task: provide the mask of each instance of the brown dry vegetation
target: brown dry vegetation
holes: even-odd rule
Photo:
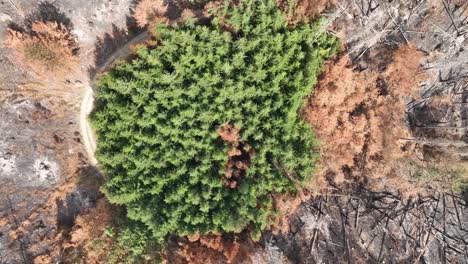
[[[17,63],[28,66],[37,73],[54,72],[68,72],[77,60],[75,54],[77,49],[74,35],[63,25],[56,22],[41,22],[37,21],[32,23],[30,33],[26,33],[11,29],[8,29],[8,33],[6,41],[6,45],[14,50],[17,59]]]
[[[251,241],[239,241],[237,237],[226,238],[221,235],[206,235],[204,236],[196,235],[186,240],[180,240],[174,245],[166,250],[164,258],[168,263],[198,263],[202,264],[215,263],[239,263],[246,258],[249,253],[254,247]]]
[[[197,17],[197,15],[195,11],[187,8],[183,10],[180,17],[180,21],[183,23],[184,23],[189,20],[196,21]]]
[[[134,17],[139,27],[144,27],[147,25],[151,25],[157,22],[163,22],[165,23],[169,20],[165,17],[168,8],[167,4],[165,4],[163,0],[141,0],[137,5],[134,10]]]
[[[336,0],[299,0],[295,1],[295,5],[291,9],[290,5],[291,1],[287,0],[277,0],[277,5],[284,13],[288,15],[289,24],[294,25],[301,22],[308,22],[312,21],[318,17],[324,10],[332,8],[336,5]]]
[[[225,124],[218,132],[218,134],[222,139],[223,140],[230,143],[234,143],[237,142],[240,135],[240,130],[232,125],[228,124]]]
[[[413,143],[399,139],[410,137],[410,132],[405,123],[405,115],[406,103],[413,97],[417,97],[418,81],[425,78],[419,71],[424,55],[412,46],[402,46],[397,50],[375,50],[365,65],[353,65],[348,56],[343,56],[327,64],[321,77],[303,111],[304,119],[311,124],[321,143],[320,148],[321,161],[320,170],[311,189],[307,186],[296,195],[290,196],[273,195],[275,208],[279,212],[274,220],[273,233],[287,233],[289,228],[289,216],[293,214],[302,202],[308,200],[313,193],[317,194],[331,187],[357,183],[368,184],[380,189],[390,187],[410,195],[417,192],[411,183],[402,179],[403,171],[408,164],[403,162],[404,158],[412,157]],[[359,71],[363,66],[365,70]]]
[[[312,124],[317,135],[322,143],[320,148],[322,169],[317,181],[319,187],[326,187],[328,183],[338,184],[358,182],[364,184],[370,184],[378,188],[390,187],[408,194],[414,193],[415,189],[409,184],[402,180],[401,165],[400,161],[411,156],[413,146],[408,142],[399,139],[409,137],[410,133],[405,123],[405,113],[406,103],[413,97],[417,97],[416,92],[419,88],[418,83],[424,76],[419,72],[422,61],[423,55],[412,46],[402,46],[397,50],[384,55],[385,61],[376,61],[366,66],[368,70],[360,71],[354,70],[347,55],[327,65],[320,81],[304,112],[307,120]],[[373,54],[370,56],[378,58],[380,54]]]
[[[218,132],[218,134],[222,140],[229,143],[229,147],[227,153],[227,161],[224,168],[225,172],[223,179],[224,185],[232,189],[236,188],[239,184],[240,181],[247,173],[248,168],[250,164],[251,156],[254,153],[251,151],[247,151],[244,143],[238,140],[240,135],[240,130],[234,126],[230,124],[225,124]]]
[[[409,170],[421,167],[421,162],[414,159],[415,147],[413,142],[400,139],[412,137],[405,121],[406,103],[417,96],[418,82],[426,78],[419,70],[423,60],[423,53],[416,50],[414,46],[402,46],[396,50],[373,50],[367,63],[353,64],[346,55],[327,63],[319,82],[316,86],[303,111],[304,119],[311,124],[320,142],[320,170],[315,178],[312,189],[307,186],[296,195],[286,196],[274,195],[274,208],[278,211],[272,229],[275,234],[289,232],[289,216],[294,214],[302,202],[310,199],[311,195],[323,193],[329,188],[346,185],[362,184],[380,189],[387,188],[400,191],[407,196],[420,192],[407,176],[411,175]]]

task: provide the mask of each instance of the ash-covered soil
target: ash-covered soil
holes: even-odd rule
[[[51,74],[41,75],[26,67],[17,65],[12,51],[2,46],[0,52],[0,145],[0,263],[45,263],[56,262],[61,253],[61,245],[67,238],[69,230],[74,226],[76,216],[87,208],[94,207],[98,198],[102,197],[96,186],[87,183],[98,180],[99,173],[88,164],[80,133],[79,118],[81,100],[88,83],[96,61],[122,42],[122,38],[127,37],[131,1],[110,1],[106,0],[90,1],[63,0],[46,2],[26,0],[0,1],[0,41],[2,45],[5,38],[6,30],[9,26],[27,28],[32,21],[57,21],[66,25],[76,35],[79,48],[78,53],[80,64],[69,74],[62,76]]]
[[[343,43],[343,51],[327,64],[315,91],[308,100],[303,116],[313,125],[321,142],[322,165],[314,187],[308,187],[314,198],[298,197],[282,201],[281,206],[288,209],[282,224],[283,232],[266,233],[259,243],[243,240],[227,243],[219,238],[200,238],[195,242],[185,241],[173,244],[171,258],[174,263],[218,263],[231,261],[235,263],[447,263],[463,263],[468,261],[468,218],[467,197],[457,191],[451,192],[453,180],[467,180],[468,144],[467,122],[468,118],[468,1],[416,0],[312,1],[301,1],[314,10],[299,10],[302,16],[334,5],[335,9],[326,12],[327,20],[323,29],[339,35]],[[42,76],[25,67],[17,66],[12,51],[0,47],[0,199],[0,263],[66,263],[79,252],[88,263],[102,262],[106,259],[85,247],[112,221],[113,210],[99,192],[95,183],[101,180],[98,171],[89,165],[79,125],[80,104],[86,87],[90,86],[96,69],[116,57],[110,55],[132,38],[131,0],[58,0],[47,2],[24,0],[0,1],[0,44],[4,39],[7,26],[26,27],[33,20],[59,21],[67,25],[77,37],[80,65],[67,76]]]

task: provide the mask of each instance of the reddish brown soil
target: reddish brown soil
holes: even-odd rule
[[[301,21],[310,21],[318,17],[324,10],[329,9],[335,6],[336,4],[336,0],[298,0],[296,6],[296,15],[299,19]]]
[[[105,198],[97,200],[97,206],[81,214],[76,218],[74,227],[69,236],[70,239],[63,245],[63,251],[78,253],[79,252],[84,255],[80,259],[85,259],[87,263],[102,263],[106,261],[107,253],[105,249],[110,247],[111,239],[107,239],[102,235],[106,227],[111,226],[114,216],[115,208],[112,207]],[[103,245],[100,247],[94,247],[92,243],[94,242],[96,238],[103,238]]]
[[[360,72],[354,69],[347,56],[341,58],[327,65],[320,81],[316,87],[314,93],[310,98],[304,112],[306,120],[312,124],[317,135],[321,141],[320,151],[322,168],[316,182],[319,188],[328,188],[328,184],[337,185],[356,182],[364,184],[370,184],[379,188],[389,187],[408,193],[412,193],[414,189],[403,180],[398,172],[399,168],[398,161],[407,156],[411,151],[411,146],[406,142],[399,139],[411,136],[404,121],[406,104],[411,97],[415,97],[418,89],[418,80],[423,77],[419,72],[423,54],[411,46],[401,46],[399,49],[386,56],[386,63],[378,62],[379,66],[369,65],[366,70]]]
[[[272,220],[273,224],[271,229],[274,235],[281,233],[285,234],[289,232],[289,222],[290,216],[292,216],[303,202],[308,200],[312,197],[310,192],[305,193],[301,192],[296,195],[274,194],[272,195],[273,199],[273,206],[277,212]]]
[[[194,5],[188,0],[165,1],[161,0],[140,0],[134,10],[133,15],[139,27],[146,27],[151,30],[155,25],[162,23],[168,25],[174,23],[182,23],[190,18],[196,20],[204,17],[203,9]],[[206,6],[211,6],[213,2],[211,0]],[[219,5],[222,3],[219,1],[214,1]]]
[[[47,197],[47,200],[39,206],[35,207],[33,212],[28,214],[27,207],[22,202],[15,205],[18,209],[13,210],[3,218],[0,219],[0,226],[5,226],[8,224],[13,226],[6,235],[8,241],[16,241],[26,238],[31,235],[32,231],[41,233],[33,237],[37,240],[27,246],[28,252],[43,252],[44,246],[48,246],[47,254],[35,257],[32,261],[34,263],[51,263],[52,258],[60,255],[60,245],[66,239],[67,231],[62,228],[58,219],[58,212],[59,208],[58,201],[65,201],[67,195],[75,191],[77,184],[77,174],[84,163],[83,156],[79,153],[82,147],[78,144],[74,144],[64,140],[67,130],[54,132],[39,134],[44,137],[53,137],[53,143],[46,146],[50,149],[62,154],[57,156],[59,164],[63,164],[60,172],[64,177],[60,185],[53,190],[47,189],[30,189],[29,194],[33,197]],[[41,126],[40,120],[51,119],[64,120],[67,106],[63,104],[57,99],[48,101],[51,105],[56,106],[55,111],[36,111],[32,112],[31,124]],[[31,93],[30,98],[37,98],[40,100],[45,93],[40,90],[26,91],[24,87],[18,87],[18,93]],[[12,190],[4,190],[10,186],[8,185],[0,187],[0,192],[8,193]],[[27,214],[26,219],[17,222],[17,216]],[[64,92],[55,94],[67,96],[71,94]],[[15,146],[19,148],[22,146]]]

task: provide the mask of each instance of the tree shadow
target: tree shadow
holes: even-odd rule
[[[461,197],[465,203],[465,206],[468,206],[468,187],[467,187],[463,188],[463,189],[460,194],[461,194]]]
[[[98,200],[104,196],[99,190],[99,189],[103,182],[103,177],[100,171],[95,166],[87,165],[79,169],[79,176],[77,184],[74,190],[66,194],[66,196],[62,199],[58,198],[56,199],[57,211],[57,225],[59,229],[69,230],[74,226],[76,217],[85,209],[92,208],[96,206]]]
[[[180,18],[184,8],[187,8],[187,1],[180,0],[178,1],[174,1],[166,0],[164,1],[167,6],[167,10],[166,14],[167,16],[171,21]]]
[[[99,189],[104,182],[104,178],[103,175],[97,167],[89,165],[86,166],[81,168],[80,167],[78,182],[78,186],[83,187],[88,187],[92,188]]]
[[[82,210],[89,208],[95,207],[98,198],[100,194],[96,189],[88,187],[78,187],[75,191],[67,194],[63,200],[58,198],[56,199],[57,211],[57,224],[60,229],[69,229],[73,227],[75,222],[75,219]]]
[[[25,28],[31,28],[31,24],[36,21],[47,22],[56,22],[61,24],[65,26],[66,28],[71,29],[73,25],[70,19],[57,7],[51,2],[45,1],[40,2],[36,10],[25,18]]]
[[[8,29],[18,32],[25,33],[28,31],[30,31],[30,29],[27,30],[22,26],[15,22],[9,22],[7,26]]]
[[[20,32],[22,33],[33,34],[32,27],[33,22],[56,22],[64,26],[66,29],[71,30],[73,27],[71,20],[67,17],[65,13],[63,12],[51,2],[44,1],[40,2],[36,10],[31,13],[27,15],[23,23],[11,22],[8,24],[8,28],[14,31]]]
[[[163,0],[163,2],[167,7],[167,9],[164,15],[170,20],[174,20],[178,19],[181,15],[184,9],[186,8],[190,5],[190,1],[180,0]],[[132,6],[135,7],[143,0],[133,0],[132,2]],[[133,10],[132,8],[130,13],[132,17],[135,15],[134,8]]]
[[[141,33],[146,29],[138,27],[134,18],[131,15],[126,17],[126,26],[122,28],[117,27],[115,24],[112,24],[112,29],[110,33],[106,33],[103,37],[96,38],[95,48],[94,55],[94,66],[88,69],[88,73],[91,80],[93,80],[98,73],[103,67],[111,55],[118,50],[126,45],[128,42]]]

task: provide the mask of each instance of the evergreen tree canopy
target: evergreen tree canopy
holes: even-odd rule
[[[300,24],[291,29],[287,24],[285,15],[279,11],[272,0],[243,0],[238,6],[227,4],[221,8],[212,8],[211,22],[206,25],[191,23],[170,26],[159,25],[154,28],[160,44],[152,48],[139,48],[135,59],[128,63],[120,63],[101,77],[98,84],[96,109],[92,116],[92,122],[98,136],[97,159],[102,170],[109,175],[103,189],[111,202],[127,206],[128,218],[145,223],[156,238],[162,240],[167,234],[190,235],[198,231],[202,233],[239,232],[248,227],[255,231],[255,236],[267,226],[272,212],[272,192],[295,191],[295,185],[291,180],[303,182],[311,176],[317,155],[314,151],[315,142],[311,129],[299,116],[305,98],[312,90],[324,59],[332,55],[337,46],[337,40],[329,35],[317,33],[319,24]]]

